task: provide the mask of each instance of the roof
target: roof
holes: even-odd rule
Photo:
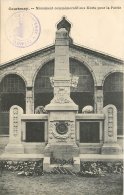
[[[78,45],[76,44],[72,44],[71,47],[78,50],[79,51],[88,52],[86,53],[92,54],[99,57],[103,58],[107,60],[109,60],[123,64],[124,64],[124,59],[121,59],[106,53],[96,50],[83,46]]]
[[[51,46],[46,47],[35,51],[27,54],[20,57],[7,62],[0,65],[0,69],[5,68],[5,67],[13,65],[18,63],[19,62],[29,59],[33,57],[35,57],[40,54],[44,53],[48,51],[50,51],[54,49],[55,49],[55,45],[51,45]]]
[[[108,60],[120,63],[120,64],[124,64],[124,60],[120,59],[117,58],[108,54],[100,52],[100,51],[93,50],[84,46],[80,46],[75,44],[70,44],[70,48],[72,48],[79,51],[88,53],[105,59]],[[46,47],[28,54],[12,60],[12,61],[7,62],[0,65],[0,69],[6,68],[7,66],[11,66],[17,64],[19,62],[21,62],[27,59],[29,59],[33,57],[35,57],[40,54],[53,50],[55,50],[55,45],[51,45],[51,46]]]

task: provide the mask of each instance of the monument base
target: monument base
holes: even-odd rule
[[[5,146],[5,153],[9,153],[18,154],[24,154],[24,147],[21,143],[19,144],[15,143],[15,144],[8,143],[10,144],[7,144],[6,148]]]
[[[110,155],[115,154],[121,154],[122,152],[122,150],[120,146],[116,143],[107,143],[103,144],[103,145],[101,149],[101,154],[110,154],[108,155],[112,154]]]
[[[61,104],[51,103],[45,106],[45,109],[48,111],[76,111],[77,113],[78,109],[78,105],[77,105],[73,102],[71,103],[63,103]]]
[[[55,144],[51,145],[53,144],[48,144],[45,149],[44,154],[47,157],[56,158],[54,159],[68,160],[72,159],[74,157],[78,157],[79,155],[79,147],[75,144],[65,144],[59,145]]]
[[[60,170],[63,169],[73,172],[79,172],[80,170],[80,158],[79,157],[75,157],[73,158],[74,164],[73,165],[69,164],[68,165],[64,164],[66,165],[55,164],[51,164],[50,159],[50,157],[44,157],[43,164],[43,170],[47,172],[52,172],[52,171],[56,169],[54,168],[59,168]]]

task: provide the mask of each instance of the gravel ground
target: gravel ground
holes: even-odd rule
[[[0,195],[123,195],[123,178],[122,174],[109,174],[106,176],[93,178],[93,177],[88,178],[71,175],[59,175],[49,174],[51,175],[45,174],[44,176],[30,177],[21,176],[17,176],[17,172],[13,172],[5,171],[0,176]],[[3,152],[4,148],[0,146],[0,154]]]
[[[122,189],[123,186],[122,179],[123,178],[121,174],[110,174],[106,176],[93,178],[79,177],[80,176],[71,175],[45,174],[44,176],[30,177],[21,176],[17,176],[17,173],[15,172],[4,171],[0,178],[0,195],[121,195],[123,194]]]

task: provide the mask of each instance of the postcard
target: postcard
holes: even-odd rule
[[[25,195],[49,195],[53,194],[58,195],[86,195],[123,194],[123,154],[122,150],[123,146],[123,97],[124,55],[124,2],[121,0],[31,0],[1,0],[0,57],[0,175],[1,179],[0,184],[0,194]]]

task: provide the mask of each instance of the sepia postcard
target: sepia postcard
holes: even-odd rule
[[[124,76],[124,4],[123,0],[20,0],[0,0],[1,5],[0,8],[1,17],[0,24],[0,194],[7,195],[97,195],[123,195],[123,149],[124,137],[123,133],[124,127],[123,116],[124,106],[123,102]]]

